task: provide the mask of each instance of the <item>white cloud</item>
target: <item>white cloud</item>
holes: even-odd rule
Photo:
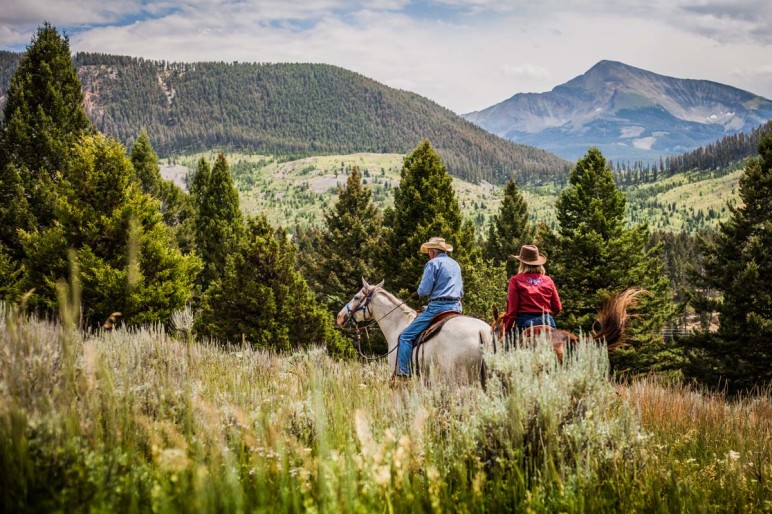
[[[21,1],[2,2],[6,4],[0,10],[0,24],[12,24],[18,27],[26,27],[35,26],[45,21],[60,25],[85,25],[114,22],[128,14],[142,12],[142,2],[138,0],[111,0],[107,2],[99,0],[59,0],[54,2],[47,0],[25,0]]]
[[[762,9],[758,0],[742,0],[737,7],[712,1],[690,0],[614,1],[610,0],[582,1],[543,0],[539,2],[479,0],[438,0],[420,5],[417,0],[220,0],[216,1],[190,0],[146,3],[140,0],[102,2],[95,0],[31,0],[0,14],[0,46],[28,42],[35,25],[48,18],[52,23],[77,29],[70,38],[72,49],[141,56],[146,58],[189,61],[324,62],[350,69],[394,87],[415,91],[461,113],[481,109],[523,91],[546,91],[580,74],[600,60],[608,58],[667,75],[719,81],[769,97],[772,93],[770,47],[763,37],[746,35],[765,27],[771,35],[769,9]],[[413,13],[418,7],[425,9],[421,16]]]

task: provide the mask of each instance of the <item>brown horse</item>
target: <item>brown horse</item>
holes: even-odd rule
[[[637,296],[647,291],[635,288],[631,288],[609,298],[598,313],[591,334],[591,338],[596,341],[605,340],[609,350],[613,350],[625,344],[623,338],[628,318],[627,309],[633,305]],[[578,336],[566,330],[554,329],[547,325],[535,325],[524,330],[515,337],[520,347],[532,345],[541,340],[546,340],[551,343],[558,359],[562,363],[567,345],[575,345],[579,340]],[[497,349],[497,345],[504,341],[504,350],[508,349],[512,338],[504,335],[503,316],[499,315],[497,308],[494,305],[493,310],[494,321],[491,326],[494,353]]]

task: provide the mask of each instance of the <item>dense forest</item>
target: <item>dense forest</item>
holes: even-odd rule
[[[535,148],[514,144],[487,132],[431,101],[416,94],[387,87],[363,76],[334,66],[318,64],[175,63],[100,54],[78,53],[74,60],[83,87],[86,112],[98,129],[130,145],[143,127],[152,135],[154,148],[163,156],[218,148],[276,155],[298,156],[366,152],[407,154],[422,138],[431,139],[452,174],[468,180],[501,183],[516,175],[521,182],[540,182],[551,177],[568,174],[569,163],[554,155]],[[17,54],[0,51],[0,91],[4,91],[18,58]]]
[[[619,162],[611,164],[615,177],[616,182],[621,186],[637,185],[644,183],[655,182],[659,179],[694,170],[728,173],[740,168],[743,160],[756,155],[761,136],[767,132],[772,131],[772,120],[748,132],[743,132],[726,136],[712,143],[678,155],[662,157],[658,163],[651,164],[640,161],[623,163]]]

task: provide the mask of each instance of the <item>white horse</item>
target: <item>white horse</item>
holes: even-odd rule
[[[480,319],[459,315],[448,320],[438,333],[421,346],[417,352],[418,368],[424,374],[431,374],[467,383],[479,381],[485,388],[486,368],[481,349],[491,345],[491,330],[489,325]],[[384,281],[372,287],[363,279],[363,288],[342,308],[337,317],[337,323],[342,326],[348,323],[372,320],[377,322],[388,343],[388,362],[391,370],[396,370],[398,337],[416,317],[417,313],[403,302],[382,288]]]

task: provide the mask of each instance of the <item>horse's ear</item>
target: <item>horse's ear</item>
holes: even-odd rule
[[[383,280],[374,287],[378,288],[382,288],[385,282],[385,279]]]
[[[493,317],[494,321],[498,321],[499,317],[499,313],[497,308],[494,304],[492,307],[492,309]]]
[[[369,289],[369,285],[364,277],[362,277],[362,282],[363,286],[365,289]]]

